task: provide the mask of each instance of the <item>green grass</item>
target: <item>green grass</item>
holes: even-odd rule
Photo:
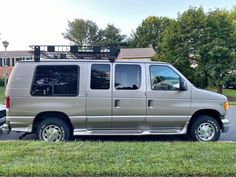
[[[223,94],[227,96],[235,97],[236,99],[236,90],[232,89],[223,89]],[[212,91],[217,92],[217,88],[213,87],[209,87],[206,89]]]
[[[4,87],[0,86],[0,104],[5,104],[5,100]]]
[[[225,89],[223,90],[223,94],[225,94],[227,96],[231,96],[236,98],[236,90],[230,89]]]
[[[86,142],[50,143],[22,141],[0,142],[0,176],[76,176],[161,176],[235,176],[236,172],[236,143],[213,143],[173,142]]]

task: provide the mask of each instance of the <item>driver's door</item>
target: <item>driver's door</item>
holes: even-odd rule
[[[146,64],[146,71],[148,72],[147,76],[147,110],[146,125],[146,129],[150,130],[153,132],[160,132],[171,131],[175,132],[182,129],[186,122],[187,117],[189,114],[190,110],[191,96],[191,92],[189,88],[185,91],[180,91],[180,82],[181,78],[174,69],[166,65],[158,65]]]

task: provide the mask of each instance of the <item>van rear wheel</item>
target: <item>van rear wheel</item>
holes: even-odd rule
[[[39,124],[37,131],[37,136],[39,140],[49,142],[67,141],[70,139],[70,131],[69,127],[64,121],[57,118],[48,118],[44,120]]]
[[[196,120],[190,125],[189,134],[190,138],[195,141],[208,142],[212,141],[216,141],[219,139],[220,135],[220,127],[217,121],[213,118],[209,116],[203,115],[205,116],[201,115],[203,116],[198,116]]]

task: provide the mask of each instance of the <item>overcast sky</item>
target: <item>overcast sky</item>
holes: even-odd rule
[[[68,40],[63,39],[61,33],[66,31],[68,20],[72,21],[73,19],[78,18],[88,19],[96,22],[100,28],[104,28],[106,24],[111,23],[121,29],[122,33],[129,35],[146,17],[151,15],[160,16],[167,16],[172,18],[176,18],[178,12],[182,12],[186,10],[191,6],[197,7],[202,6],[206,11],[210,9],[221,8],[231,9],[236,4],[236,0],[0,0],[0,39],[9,41],[10,43],[8,50],[27,50],[29,45],[36,44],[69,44]],[[3,46],[0,43],[0,50],[4,50]]]

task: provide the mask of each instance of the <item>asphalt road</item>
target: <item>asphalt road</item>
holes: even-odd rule
[[[178,136],[171,136],[163,135],[161,136],[86,136],[80,137],[82,136],[77,136],[73,139],[81,141],[88,141],[86,140],[93,141],[186,141],[188,140],[187,136],[182,135]],[[230,106],[229,110],[226,117],[231,121],[231,126],[229,132],[221,134],[220,141],[236,141],[236,106]],[[18,140],[22,133],[11,132],[10,134],[0,134],[0,140]],[[34,140],[35,138],[35,134],[31,134],[26,136],[21,140]]]

